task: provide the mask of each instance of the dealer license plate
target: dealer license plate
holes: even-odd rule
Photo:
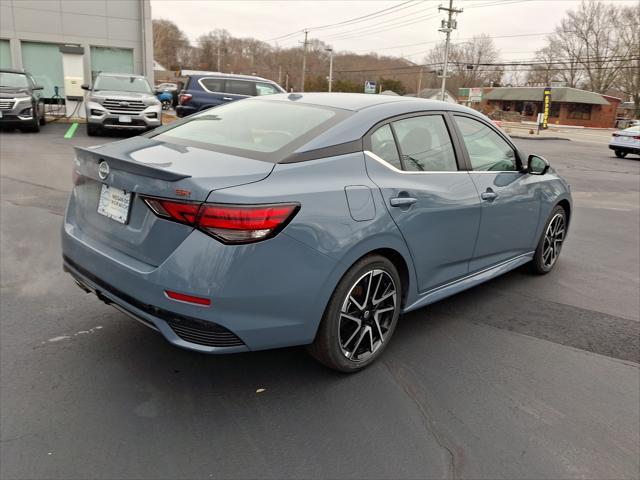
[[[130,209],[131,197],[131,193],[123,190],[108,186],[103,184],[101,189],[97,211],[100,214],[123,224],[127,224]]]
[[[132,121],[132,120],[131,116],[125,115],[120,115],[119,118],[119,123],[131,123]]]

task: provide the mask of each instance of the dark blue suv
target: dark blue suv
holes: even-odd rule
[[[248,97],[282,93],[286,91],[276,83],[270,80],[254,76],[226,74],[211,72],[200,72],[186,75],[188,79],[179,96],[179,104],[176,108],[177,117],[184,117],[202,110],[222,104]]]

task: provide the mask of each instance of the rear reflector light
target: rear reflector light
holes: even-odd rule
[[[180,94],[179,97],[179,101],[180,105],[184,105],[188,103],[192,98],[192,95],[190,94]]]
[[[173,300],[205,306],[211,305],[211,300],[208,298],[194,296],[172,291],[165,290],[165,295],[169,298]]]
[[[154,213],[160,217],[192,226],[210,235],[224,243],[235,244],[250,243],[273,237],[293,218],[299,208],[299,204],[293,203],[250,205],[240,205],[184,202],[150,197],[143,197],[144,201]]]

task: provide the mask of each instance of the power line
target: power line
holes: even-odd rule
[[[374,34],[378,34],[387,31],[396,29],[400,27],[404,27],[425,21],[425,20],[437,17],[439,14],[429,14],[424,16],[415,18],[410,20],[406,20],[402,22],[388,25],[384,28],[380,29],[376,27],[372,28],[368,27],[365,29],[359,31],[355,31],[347,34],[336,35],[327,37],[324,39],[331,41],[344,40],[366,36]]]
[[[419,3],[413,3],[417,0],[409,0],[384,9],[369,13],[369,14],[330,24],[306,28],[306,30],[312,31],[326,29],[348,24],[359,23],[368,19],[375,18],[397,12],[397,11],[417,5]],[[304,30],[298,30],[294,32],[265,40],[267,42],[283,39],[300,33]],[[404,6],[411,3],[412,5]]]

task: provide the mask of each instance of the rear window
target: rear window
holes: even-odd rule
[[[202,78],[200,81],[203,86],[207,90],[211,92],[224,92],[224,79],[214,78]]]
[[[281,160],[314,137],[352,113],[348,111],[291,102],[256,100],[241,100],[216,107],[190,117],[186,122],[153,137],[158,140],[209,149],[256,159],[276,162]]]
[[[254,96],[256,95],[255,83],[249,81],[233,80],[227,80],[226,85],[226,89],[227,93],[239,95]]]

